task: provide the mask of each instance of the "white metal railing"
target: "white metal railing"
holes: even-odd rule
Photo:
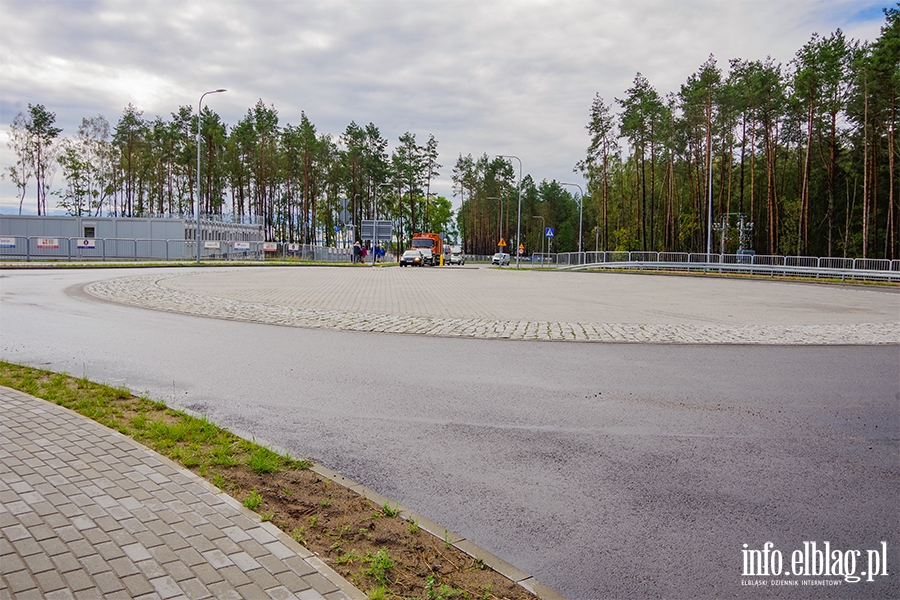
[[[765,255],[612,251],[602,252],[576,252],[552,254],[534,254],[527,259],[533,268],[547,267],[569,269],[596,269],[688,270],[732,272],[775,275],[791,275],[816,278],[867,279],[900,282],[900,260],[851,258]]]

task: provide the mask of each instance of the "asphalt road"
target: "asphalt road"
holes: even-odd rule
[[[900,452],[900,346],[786,346],[610,344],[465,339],[292,328],[180,315],[101,302],[80,291],[86,282],[148,271],[0,271],[0,357],[128,387],[211,416],[213,420],[327,465],[457,532],[531,574],[569,598],[854,597],[900,597]],[[743,551],[772,542],[789,567],[791,552],[828,541],[831,549],[862,551],[855,571],[865,571],[867,552],[886,542],[889,575],[830,587],[798,585],[817,577],[742,577]],[[774,587],[775,579],[798,581],[797,585]]]

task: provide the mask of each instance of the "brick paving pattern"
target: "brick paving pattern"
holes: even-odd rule
[[[699,344],[900,344],[900,296],[891,292],[823,285],[631,275],[506,271],[485,269],[431,268],[394,268],[288,267],[284,268],[221,268],[117,278],[91,284],[85,290],[97,298],[143,307],[209,317],[289,326],[371,332],[520,340]]]
[[[64,408],[0,386],[0,522],[0,599],[137,599],[204,598],[341,599],[366,597],[303,547],[210,484],[135,441]]]

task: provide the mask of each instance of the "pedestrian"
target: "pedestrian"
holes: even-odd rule
[[[357,240],[352,247],[352,263],[356,263],[360,261],[361,251],[360,244]]]

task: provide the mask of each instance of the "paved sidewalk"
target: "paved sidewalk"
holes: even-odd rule
[[[131,439],[64,408],[5,387],[0,387],[0,552],[0,599],[59,598],[158,599],[183,598],[362,599],[367,597],[304,548],[209,483]]]

